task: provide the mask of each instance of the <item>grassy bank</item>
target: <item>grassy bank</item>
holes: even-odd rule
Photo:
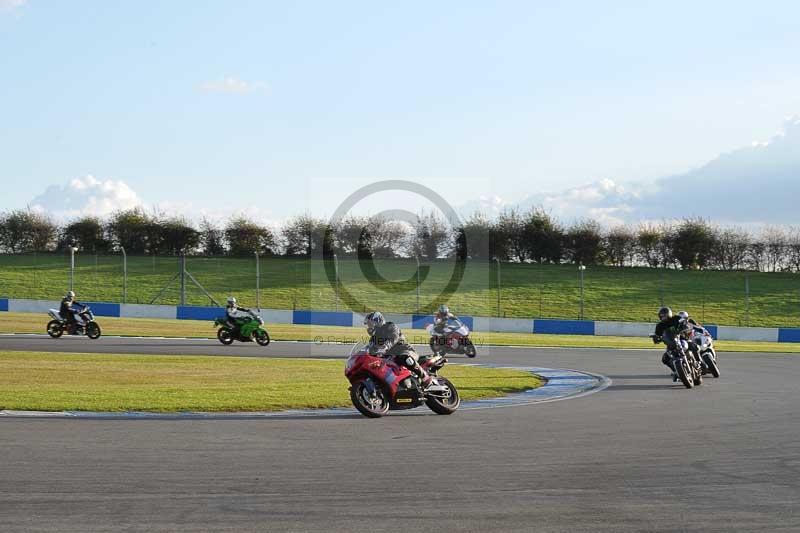
[[[649,321],[662,302],[677,308],[685,308],[703,322],[729,325],[800,326],[800,278],[797,274],[662,270],[641,268],[588,267],[584,274],[584,317],[590,319]],[[503,263],[500,268],[500,316],[579,318],[581,293],[577,268],[570,265],[535,265]],[[322,262],[279,258],[262,258],[260,268],[261,306],[267,308],[336,310],[336,291],[326,277]],[[357,261],[342,258],[339,262],[340,288],[353,296],[355,311],[378,309],[387,312],[412,313],[417,307],[415,281],[416,263],[412,260],[376,260],[377,273],[366,279]],[[52,299],[60,298],[68,284],[68,256],[50,255],[0,256],[0,297]],[[255,305],[255,259],[189,257],[186,268],[220,302],[232,293],[248,306]],[[82,300],[121,302],[123,294],[122,257],[78,254],[75,287]],[[495,265],[478,261],[470,262],[456,291],[447,301],[459,314],[485,316],[497,315],[498,273]],[[174,257],[128,257],[128,303],[150,303],[178,272],[178,260]],[[427,313],[440,303],[440,295],[450,279],[452,268],[448,262],[433,262],[427,275],[421,276],[420,305]],[[187,300],[192,305],[206,305],[209,300],[189,282]],[[177,304],[179,300],[177,281],[165,291],[157,303]],[[340,298],[338,309],[346,309],[346,303]]]
[[[217,412],[228,411],[269,411],[300,408],[344,407],[350,405],[347,380],[343,377],[343,363],[339,361],[221,357],[109,355],[20,352],[0,352],[0,409],[56,411],[68,410],[91,411],[147,411],[162,412],[195,411]],[[542,386],[543,380],[521,371],[449,365],[441,373],[452,380],[465,400],[497,397]]]
[[[547,347],[598,348],[617,349],[662,349],[653,345],[650,338],[564,335],[551,335],[516,333],[489,333],[475,332],[472,339],[479,347],[485,345]],[[208,321],[149,319],[127,319],[99,317],[105,335],[136,336],[213,338],[216,331]],[[343,343],[353,343],[364,338],[364,330],[360,328],[274,324],[266,324],[273,340],[290,340]],[[32,333],[43,334],[48,319],[45,315],[24,313],[0,313],[0,333]],[[745,352],[800,353],[800,343],[785,343],[717,341],[718,351]],[[427,344],[428,336],[424,330],[405,330],[405,334],[414,344]]]

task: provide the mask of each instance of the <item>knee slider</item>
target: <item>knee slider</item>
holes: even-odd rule
[[[413,357],[409,356],[405,358],[405,364],[409,367],[414,368],[412,367],[416,366],[416,362]]]

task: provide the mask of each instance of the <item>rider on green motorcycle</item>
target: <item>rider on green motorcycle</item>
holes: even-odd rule
[[[231,325],[234,327],[234,331],[237,336],[240,332],[241,326],[253,318],[254,314],[251,310],[237,305],[237,301],[235,297],[231,296],[227,299],[226,316]]]

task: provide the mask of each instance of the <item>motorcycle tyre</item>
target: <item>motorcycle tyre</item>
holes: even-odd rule
[[[425,401],[426,405],[435,413],[439,415],[449,415],[454,413],[460,406],[460,397],[458,392],[454,385],[447,379],[442,377],[436,377],[440,382],[444,382],[450,389],[451,393],[451,397],[447,404],[444,403],[436,397],[432,396],[427,397]]]
[[[100,326],[95,322],[89,322],[85,327],[86,336],[90,339],[94,340],[100,337],[102,333]]]
[[[365,381],[360,381],[352,385],[350,392],[351,401],[356,409],[364,416],[370,418],[379,418],[388,413],[390,406],[389,400],[385,392],[382,388],[378,387],[376,393],[382,401],[382,405],[377,409],[373,409],[365,403],[362,396],[362,392],[365,387]]]
[[[48,322],[46,330],[48,334],[51,338],[59,338],[64,334],[64,329],[60,322],[56,320],[51,320],[53,321]]]
[[[223,327],[218,330],[217,335],[218,340],[224,345],[230,345],[234,342],[234,338],[233,334],[231,330]]]
[[[675,365],[678,376],[683,384],[687,389],[691,389],[694,385],[690,375],[687,371],[688,363],[684,360],[685,361],[680,361]]]
[[[704,353],[703,357],[704,361],[708,367],[709,371],[715,379],[720,377],[720,372],[716,360]]]

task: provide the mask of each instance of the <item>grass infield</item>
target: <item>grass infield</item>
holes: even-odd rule
[[[217,412],[275,411],[286,409],[343,407],[351,405],[342,361],[303,359],[269,359],[207,356],[166,356],[46,353],[34,352],[0,352],[0,409],[51,411],[129,411],[174,412],[186,411]],[[542,379],[525,371],[451,365],[444,368],[442,373],[454,382],[464,400],[498,397],[535,388],[545,384]]]
[[[582,348],[630,349],[663,349],[663,346],[654,346],[649,338],[534,334],[518,333],[488,333],[476,332],[471,336],[480,349],[481,345]],[[216,332],[210,321],[204,321],[97,317],[105,335],[214,338]],[[332,326],[313,326],[278,324],[266,324],[272,340],[289,340],[352,343],[363,339],[364,329]],[[2,312],[0,316],[0,333],[45,333],[45,326],[49,318],[44,314],[16,313]],[[743,342],[739,341],[717,341],[716,345],[719,351],[740,352],[800,353],[800,343]],[[410,341],[416,344],[427,344],[429,338],[423,330],[404,330]]]

